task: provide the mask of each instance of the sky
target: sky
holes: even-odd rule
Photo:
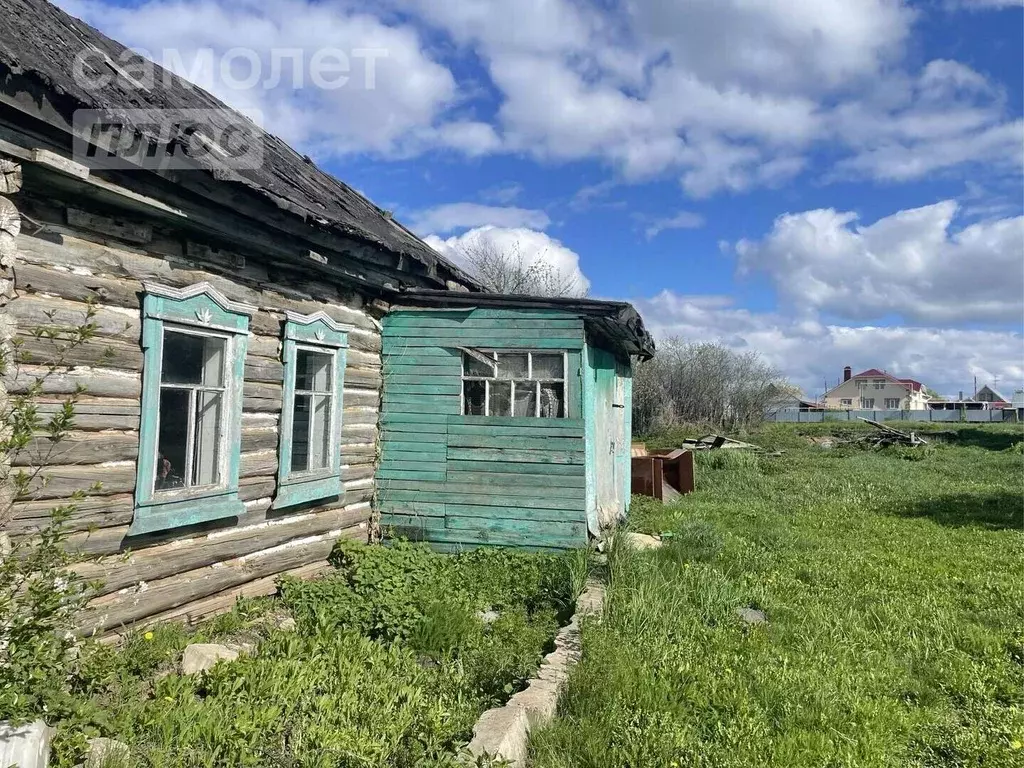
[[[265,127],[383,207],[442,252],[458,259],[460,244],[482,240],[552,264],[589,287],[592,297],[632,301],[656,336],[722,342],[740,351],[755,350],[813,397],[838,381],[845,365],[915,378],[947,396],[995,382],[1007,397],[1024,383],[1024,0],[265,0],[59,0],[59,5],[240,108],[259,110]]]

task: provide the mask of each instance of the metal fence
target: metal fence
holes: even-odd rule
[[[856,421],[861,418],[870,419],[874,421],[940,422],[974,422],[981,423],[1002,422],[1006,418],[1001,410],[853,410],[841,410],[813,411],[793,409],[783,409],[766,417],[766,421],[773,422],[802,423],[812,423],[828,421]]]

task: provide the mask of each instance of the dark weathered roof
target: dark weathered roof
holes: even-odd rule
[[[170,112],[189,110],[220,110],[225,120],[237,124],[240,116],[212,95],[153,64],[157,77],[150,88],[141,88],[111,67],[109,83],[99,88],[86,88],[73,77],[76,58],[83,50],[95,49],[101,55],[92,55],[89,62],[102,61],[102,53],[129,73],[136,70],[124,63],[126,47],[43,0],[0,0],[0,86],[13,75],[32,78],[46,95],[47,105],[34,98],[39,117],[64,130],[70,130],[75,109],[104,109],[124,118],[123,110],[161,109]],[[478,288],[477,282],[347,185],[324,172],[277,137],[263,132],[263,161],[258,169],[231,169],[212,155],[200,164],[218,180],[241,185],[308,223],[410,258],[430,268],[440,267],[439,284],[444,285],[444,272],[468,286]]]
[[[631,304],[624,302],[577,298],[560,298],[432,290],[413,290],[395,294],[392,298],[394,302],[402,305],[458,309],[469,309],[481,307],[523,309],[550,309],[568,312],[579,316],[585,321],[587,328],[605,343],[621,353],[647,359],[655,355],[655,341],[645,328],[642,317]]]

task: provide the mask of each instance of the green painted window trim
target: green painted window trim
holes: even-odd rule
[[[284,389],[282,413],[279,428],[279,464],[277,493],[271,507],[277,509],[333,498],[344,499],[344,490],[341,481],[341,455],[340,440],[342,425],[344,378],[350,326],[342,325],[323,312],[307,315],[287,311],[282,349],[284,371]],[[296,385],[296,359],[299,346],[334,356],[334,392],[330,444],[332,453],[327,467],[322,470],[296,473],[291,471],[292,439]]]
[[[130,537],[241,515],[245,505],[238,497],[244,366],[247,349],[250,317],[256,312],[256,307],[228,299],[206,281],[180,289],[148,282],[144,284],[142,343],[144,353],[139,456],[137,467],[134,518],[129,530]],[[179,491],[154,492],[156,468],[161,370],[165,327],[181,327],[214,333],[226,337],[226,398],[221,434],[221,483],[213,487]]]

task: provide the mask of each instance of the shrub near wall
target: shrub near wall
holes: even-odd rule
[[[454,766],[479,714],[520,688],[535,671],[560,622],[576,600],[568,568],[573,556],[549,557],[500,550],[480,551],[449,557],[407,543],[388,548],[342,542],[331,557],[337,569],[318,581],[285,580],[278,599],[240,605],[233,614],[203,625],[195,634],[170,625],[130,636],[123,651],[101,646],[87,648],[77,669],[75,691],[80,713],[59,725],[57,768],[72,768],[81,758],[85,735],[114,737],[132,748],[131,768],[339,768],[343,766]],[[196,677],[168,674],[188,642],[220,642],[233,638],[257,643],[255,652]],[[295,632],[275,628],[285,613],[295,618]]]

